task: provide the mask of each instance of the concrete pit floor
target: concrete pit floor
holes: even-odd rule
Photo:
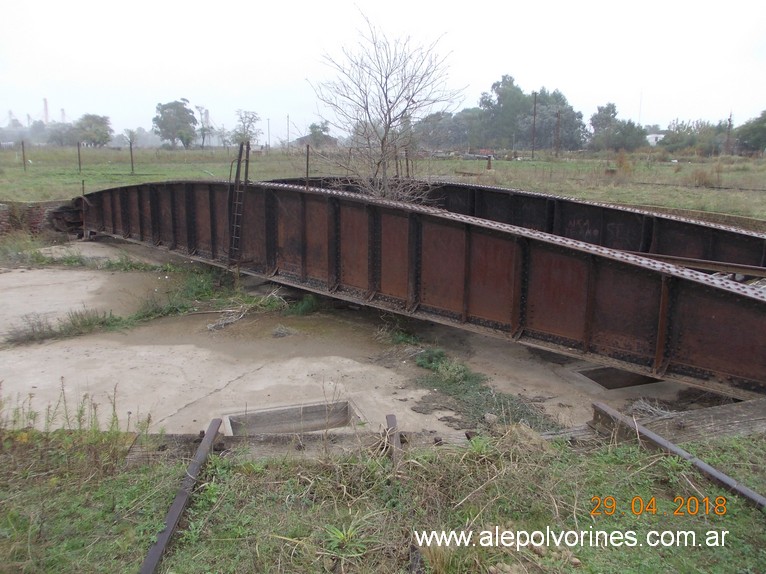
[[[135,328],[17,346],[0,344],[0,391],[6,420],[17,412],[37,412],[36,426],[73,427],[78,404],[95,404],[101,425],[107,424],[113,408],[124,430],[135,430],[137,421],[149,421],[149,432],[197,433],[217,416],[295,404],[350,400],[370,431],[384,427],[386,414],[396,414],[401,430],[449,435],[458,432],[448,423],[461,415],[442,407],[439,394],[414,383],[425,371],[415,365],[412,346],[391,344],[379,334],[391,320],[378,311],[345,304],[305,316],[287,316],[276,312],[249,315],[222,329],[208,329],[221,315],[204,313],[155,320]],[[641,397],[673,401],[688,387],[668,381],[609,390],[578,372],[593,365],[494,338],[426,322],[412,322],[407,325],[423,340],[489,377],[488,384],[499,391],[525,396],[565,426],[579,426],[592,418],[592,403],[597,400],[619,409]],[[125,316],[137,310],[149,297],[166,298],[176,278],[167,273],[48,267],[0,269],[0,339],[40,318],[54,323],[71,311],[93,309]],[[108,239],[47,248],[55,253],[78,253],[93,260],[126,257],[160,264],[175,256],[166,252]],[[267,283],[258,287],[263,293],[278,287]]]

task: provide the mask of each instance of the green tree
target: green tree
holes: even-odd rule
[[[516,139],[516,143],[525,147],[531,147],[531,138],[533,122],[535,130],[535,147],[539,149],[555,149],[574,150],[581,149],[584,142],[585,126],[582,120],[582,114],[574,110],[565,97],[558,89],[550,92],[543,87],[537,94],[536,114],[533,119],[534,110],[530,113],[523,115],[518,119],[519,134]]]
[[[616,151],[622,150],[629,151],[634,151],[647,145],[647,133],[645,129],[630,120],[625,121],[619,120],[616,125],[614,147],[612,148]]]
[[[157,104],[156,109],[156,115],[153,119],[153,129],[156,134],[160,136],[162,140],[169,141],[172,147],[176,147],[179,140],[186,149],[190,147],[196,136],[196,129],[197,121],[194,112],[188,107],[189,101],[183,97],[182,99],[164,104]]]
[[[687,122],[676,119],[669,124],[664,136],[663,140],[659,142],[659,145],[671,152],[675,152],[679,150],[693,147],[696,143],[696,136],[693,124],[691,122]]]
[[[482,139],[485,113],[482,109],[476,107],[464,109],[457,113],[441,112],[430,114],[413,125],[413,136],[421,148],[432,151],[455,151],[481,147],[483,143]]]
[[[33,143],[43,143],[49,140],[51,129],[54,129],[58,126],[67,126],[67,129],[71,129],[73,124],[67,123],[63,123],[59,124],[55,122],[52,124],[50,128],[41,120],[37,120],[32,123],[27,132],[27,136]],[[76,137],[73,137],[73,141],[76,145]],[[70,145],[68,144],[59,144],[62,145]]]
[[[631,120],[626,121],[617,119],[617,109],[614,103],[609,103],[604,106],[599,106],[596,113],[591,116],[590,123],[593,131],[589,146],[596,151],[612,150],[617,151],[621,150],[632,151],[647,145],[646,137],[647,133],[645,129],[637,125]]]
[[[597,112],[590,117],[590,122],[594,135],[609,131],[617,121],[617,109],[615,103],[608,103],[604,106],[597,106]]]
[[[55,122],[46,126],[47,140],[48,145],[63,146],[77,145],[77,142],[80,141],[80,135],[77,129],[70,123],[57,123]]]
[[[449,130],[453,122],[452,114],[448,112],[438,112],[427,115],[413,126],[413,135],[418,142],[421,148],[433,151],[447,149],[451,147],[449,140]]]
[[[449,129],[449,140],[453,149],[466,149],[483,147],[484,140],[483,139],[486,120],[484,111],[479,107],[473,107],[464,109],[454,115]]]
[[[256,145],[263,130],[256,128],[256,124],[260,121],[260,116],[254,111],[240,110],[236,111],[238,120],[236,127],[231,133],[231,137],[234,143],[242,143],[250,141],[252,145]]]
[[[484,112],[478,134],[482,147],[489,147],[511,149],[532,147],[534,131],[535,147],[553,149],[581,149],[585,138],[585,126],[580,112],[576,112],[568,102],[563,93],[558,90],[548,91],[544,86],[537,93],[525,94],[521,88],[515,84],[514,78],[505,74],[501,80],[492,85],[491,93],[483,93],[480,102],[480,108]]]
[[[78,134],[79,140],[92,146],[101,147],[108,144],[111,139],[114,132],[110,125],[110,118],[106,116],[101,116],[93,114],[85,114],[74,124]]]
[[[766,149],[766,110],[764,110],[759,117],[750,120],[736,129],[735,133],[742,150],[750,152],[759,152],[763,153]]]
[[[720,121],[716,124],[701,120],[690,122],[675,120],[670,123],[663,139],[659,144],[670,152],[676,152],[682,150],[687,150],[702,156],[717,155],[725,151],[728,128],[728,121]]]
[[[325,120],[319,123],[312,123],[309,127],[309,137],[310,145],[315,148],[319,148],[328,144],[331,139],[329,135],[330,128],[329,127],[329,121]]]
[[[533,100],[523,92],[521,88],[515,84],[514,78],[509,75],[503,75],[500,81],[493,84],[491,88],[491,93],[484,92],[480,99],[479,106],[484,111],[482,131],[482,143],[488,147],[511,149],[526,133],[522,134],[523,118],[527,116],[531,117],[533,109]],[[525,125],[524,130],[528,131]]]

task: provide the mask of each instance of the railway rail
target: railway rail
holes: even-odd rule
[[[706,223],[687,218],[603,203],[579,201],[568,198],[520,190],[477,185],[435,182],[424,186],[426,203],[453,213],[471,216],[543,232],[600,246],[643,255],[654,258],[672,258],[674,264],[692,267],[704,263],[710,266],[718,262],[731,264],[733,272],[737,272],[736,265],[742,265],[748,273],[760,268],[761,274],[766,266],[766,234],[748,231],[730,226]],[[336,178],[314,178],[307,181],[303,179],[279,180],[284,183],[330,189],[344,188],[343,180]],[[353,191],[353,185],[347,185],[347,191]]]

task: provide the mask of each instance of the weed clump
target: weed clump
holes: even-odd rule
[[[306,294],[299,301],[289,306],[285,313],[289,315],[305,316],[314,313],[320,309],[320,301],[314,294]]]
[[[538,431],[560,430],[561,426],[555,421],[546,416],[539,408],[522,397],[510,395],[496,391],[486,384],[489,380],[487,376],[473,371],[464,363],[449,358],[441,348],[426,348],[416,356],[416,364],[420,367],[432,372],[418,379],[421,386],[442,392],[455,402],[457,411],[462,414],[465,428],[474,428],[483,424],[488,414],[505,424],[521,422]]]
[[[45,245],[41,238],[24,231],[12,231],[0,237],[0,265],[16,266],[19,265],[39,265],[45,263],[46,259],[38,250]]]
[[[275,291],[265,296],[253,297],[238,291],[230,274],[217,269],[200,269],[195,268],[182,272],[178,288],[168,294],[164,300],[156,297],[147,298],[135,313],[125,317],[117,316],[110,312],[87,309],[69,311],[65,317],[55,321],[37,312],[23,316],[21,325],[13,326],[6,336],[6,343],[18,345],[77,336],[104,330],[116,330],[130,328],[140,323],[164,317],[181,315],[197,311],[202,307],[221,312],[224,316],[221,321],[222,325],[232,322],[231,317],[241,318],[251,311],[269,311],[283,309],[287,303]],[[126,269],[127,264],[122,262],[122,270]],[[140,263],[136,269],[145,270]]]

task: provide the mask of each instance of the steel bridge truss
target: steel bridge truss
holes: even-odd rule
[[[81,198],[84,231],[111,235],[162,248],[328,296],[496,336],[658,378],[677,381],[742,398],[766,389],[766,290],[653,259],[660,256],[732,267],[732,272],[766,273],[766,236],[656,214],[512,190],[447,184],[432,186],[432,206],[397,203],[332,188],[331,181],[241,183],[237,197],[237,251],[231,254],[232,189],[224,182],[189,181],[134,185],[92,193]]]

